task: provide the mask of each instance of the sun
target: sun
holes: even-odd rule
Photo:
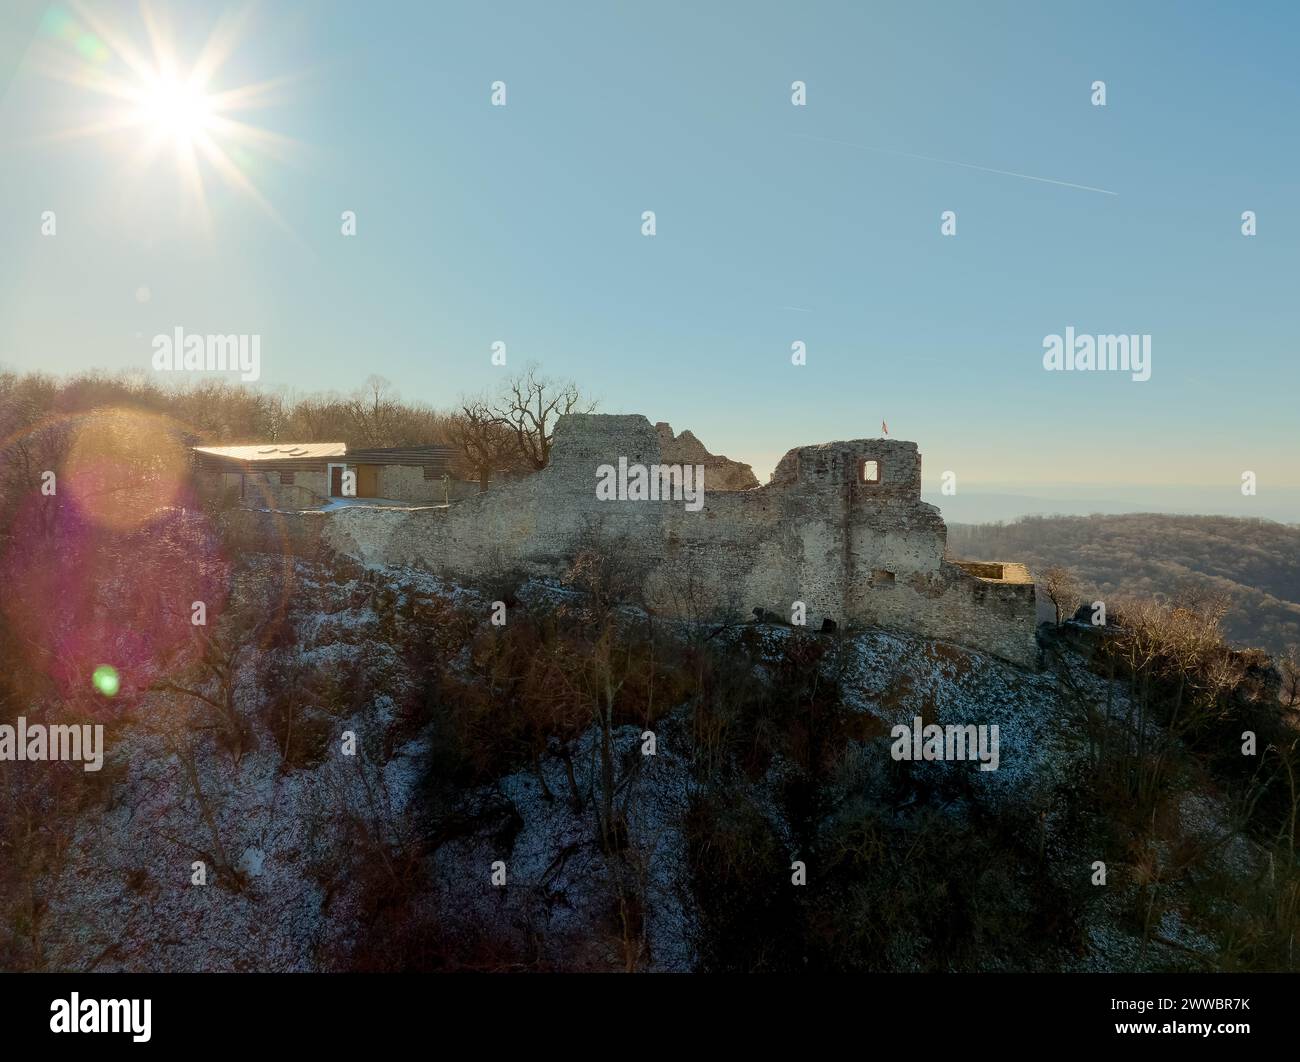
[[[220,87],[222,69],[247,36],[245,24],[252,7],[221,16],[194,55],[184,56],[168,23],[147,3],[141,3],[141,24],[149,45],[142,48],[128,28],[111,23],[77,0],[72,0],[71,9],[51,6],[42,25],[42,41],[35,58],[41,74],[81,89],[84,119],[71,126],[60,128],[41,139],[58,140],[93,137],[109,140],[125,155],[131,173],[141,177],[168,156],[183,188],[207,218],[205,181],[213,175],[227,186],[251,198],[279,223],[284,224],[253,182],[264,160],[288,161],[300,147],[295,141],[234,117],[237,112],[268,107],[293,78],[283,76],[251,84]]]
[[[215,113],[214,100],[191,84],[172,75],[157,74],[142,87],[139,115],[142,123],[152,128],[154,133],[171,139],[177,147],[193,143],[201,136],[207,135],[213,128]]]

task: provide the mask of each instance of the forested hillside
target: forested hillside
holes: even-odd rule
[[[1054,565],[1072,569],[1090,591],[1096,590],[1103,600],[1109,595],[1171,595],[1202,591],[1227,594],[1232,606],[1225,621],[1228,638],[1242,644],[1257,645],[1275,652],[1300,641],[1300,525],[1230,517],[1134,514],[1116,515],[1026,517],[1011,524],[949,525],[949,552],[963,559],[1024,561],[1037,573]]]

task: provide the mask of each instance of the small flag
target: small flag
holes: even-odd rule
[[[886,435],[888,434],[888,430],[886,422],[882,418],[882,434]]]

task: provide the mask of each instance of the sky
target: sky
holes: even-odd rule
[[[951,471],[959,489],[1086,499],[1110,487],[1221,498],[1232,510],[1299,520],[1300,150],[1300,5],[1175,3],[757,2],[349,3],[41,3],[7,0],[0,15],[0,366],[21,371],[152,371],[153,336],[174,332],[259,335],[262,387],[293,393],[353,390],[377,372],[405,399],[449,406],[535,361],[547,375],[576,380],[604,412],[637,412],[693,431],[713,451],[753,464],[762,479],[790,447],[888,433],[920,444],[927,492]],[[1151,379],[1120,372],[1047,372],[1044,338],[1074,333],[1150,335]],[[157,98],[187,78],[214,32],[230,44],[202,88],[203,106],[239,104],[202,130],[221,160],[193,149],[201,194],[182,159],[197,135]],[[149,25],[178,75],[156,79]],[[1256,473],[1257,495],[1240,494],[1242,472]],[[956,235],[941,234],[942,212],[956,212]],[[343,211],[356,213],[356,236],[341,234]],[[1257,235],[1242,235],[1242,212],[1255,212]],[[792,82],[805,82],[806,105],[792,104]],[[806,344],[806,365],[791,364],[793,343]],[[57,234],[42,234],[44,211],[56,214]],[[496,341],[507,345],[504,368],[490,358]],[[496,81],[505,82],[505,107],[491,103]],[[655,235],[643,235],[643,212],[655,212]]]

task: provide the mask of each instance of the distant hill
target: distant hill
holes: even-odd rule
[[[923,489],[922,499],[938,507],[948,523],[976,524],[1013,521],[1028,516],[1162,513],[1178,515],[1215,515],[1293,523],[1300,522],[1300,488],[1271,486],[1263,494],[1242,496],[1239,483],[1233,480],[1214,486],[1096,484],[1041,485],[1000,489],[993,486],[964,484],[958,493],[946,495],[938,490]]]
[[[1260,646],[1274,652],[1300,641],[1300,525],[1234,517],[1130,514],[1114,515],[1026,517],[1009,524],[949,524],[949,552],[961,559],[1022,561],[1036,571],[1056,564],[1070,568],[1102,595],[1126,593],[1171,594],[1190,589],[1210,589],[1225,592],[1234,604],[1225,624],[1229,637],[1240,644]]]

